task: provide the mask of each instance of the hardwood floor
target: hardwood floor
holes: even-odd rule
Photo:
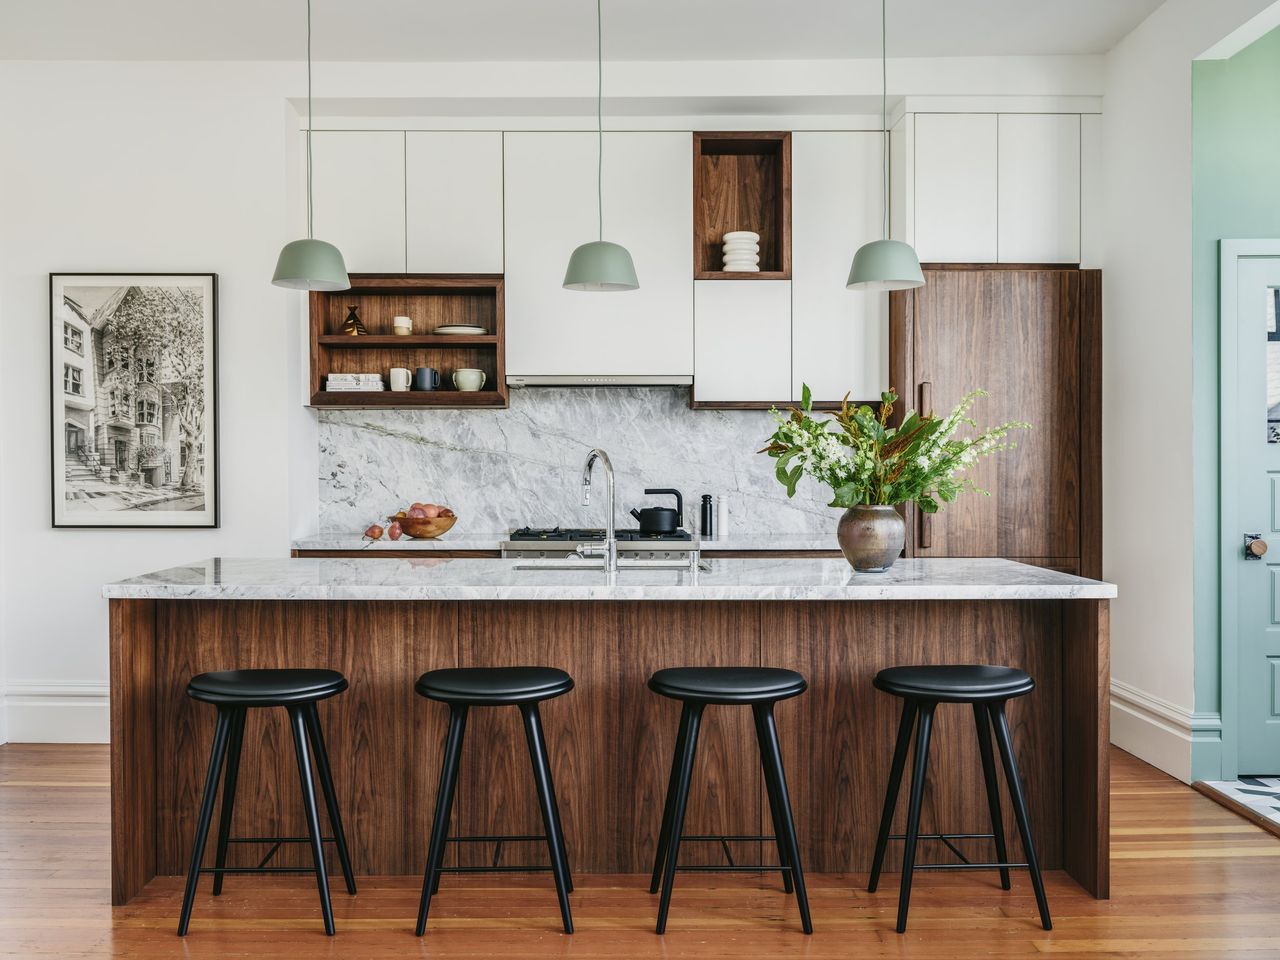
[[[738,960],[783,958],[1040,956],[1075,957],[1280,957],[1280,840],[1120,750],[1112,753],[1112,900],[1094,901],[1060,871],[1046,875],[1055,931],[1040,930],[1026,874],[1014,873],[1014,890],[1001,893],[992,874],[927,874],[916,877],[909,932],[901,938],[892,929],[897,890],[891,876],[875,896],[865,894],[865,876],[809,875],[815,935],[802,936],[793,904],[772,877],[684,874],[678,879],[668,934],[660,939],[652,931],[656,901],[647,894],[647,877],[579,876],[573,902],[578,934],[562,936],[549,877],[446,877],[425,939],[411,935],[418,894],[417,877],[365,879],[355,899],[333,886],[338,937],[323,937],[312,878],[229,877],[224,895],[215,902],[204,880],[189,938],[182,942],[173,933],[182,890],[178,878],[159,878],[126,908],[110,908],[108,757],[106,746],[0,746],[0,955],[28,958],[276,958],[483,957],[664,958],[732,956]]]

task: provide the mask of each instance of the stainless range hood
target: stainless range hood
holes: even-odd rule
[[[640,386],[691,385],[693,377],[685,375],[641,375],[621,374],[619,375],[509,375],[506,379],[509,386],[514,387],[539,386]]]

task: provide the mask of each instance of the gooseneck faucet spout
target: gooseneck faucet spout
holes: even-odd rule
[[[586,556],[603,556],[605,568],[608,573],[616,573],[618,568],[617,543],[614,517],[615,513],[615,479],[613,467],[606,452],[598,448],[593,448],[589,453],[585,462],[582,475],[583,497],[582,502],[584,506],[590,505],[590,494],[593,468],[597,460],[602,464],[606,478],[607,508],[605,540],[603,544],[589,544],[582,547],[581,552]]]

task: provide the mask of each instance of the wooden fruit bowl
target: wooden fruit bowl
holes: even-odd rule
[[[429,518],[395,517],[391,516],[387,520],[399,523],[403,533],[414,539],[435,539],[452,528],[456,522],[457,516]]]

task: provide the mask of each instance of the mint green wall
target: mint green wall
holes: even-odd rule
[[[1229,238],[1280,238],[1280,32],[1277,28],[1227,61],[1197,61],[1193,67],[1193,407],[1193,471],[1195,495],[1195,714],[1213,714],[1234,710],[1234,703],[1222,703],[1219,636],[1218,405],[1219,240]],[[1192,742],[1192,779],[1216,779],[1219,775],[1220,742],[1212,737]]]

